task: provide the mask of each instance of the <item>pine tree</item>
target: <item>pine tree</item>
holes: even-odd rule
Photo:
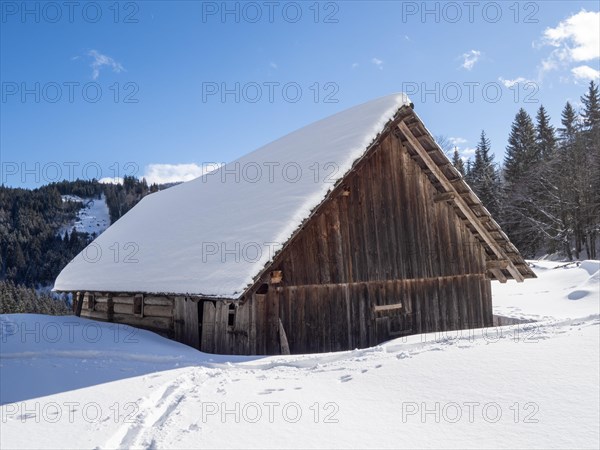
[[[544,217],[543,211],[540,211],[539,191],[538,186],[542,159],[536,140],[536,132],[532,119],[526,111],[521,108],[515,117],[509,136],[504,165],[504,202],[501,219],[504,228],[515,245],[526,255],[531,257],[535,255],[540,248],[546,236]]]
[[[582,114],[583,124],[585,128],[589,130],[594,129],[598,129],[600,126],[600,96],[598,86],[591,80],[587,93],[581,99],[584,106],[584,110]]]
[[[554,127],[550,123],[550,119],[543,105],[541,105],[536,116],[536,142],[538,147],[537,151],[542,159],[547,160],[553,155],[556,149],[556,136]]]
[[[600,96],[597,84],[591,81],[587,93],[580,98],[584,107],[581,115],[583,120],[581,136],[583,144],[575,148],[583,153],[578,157],[582,163],[578,173],[579,183],[579,194],[581,198],[581,217],[584,236],[584,244],[588,258],[596,259],[597,253],[596,245],[598,230],[600,223],[600,108]]]
[[[455,147],[453,153],[452,163],[453,165],[461,175],[463,178],[465,175],[465,166],[463,161],[459,154],[458,149],[459,148]]]
[[[504,165],[505,178],[508,183],[517,183],[526,175],[533,165],[539,161],[539,154],[536,139],[535,129],[532,119],[522,107],[517,114],[511,127]]]
[[[493,216],[496,218],[499,212],[500,186],[499,176],[493,160],[493,154],[490,153],[491,149],[491,143],[482,129],[479,143],[476,148],[475,155],[475,160],[472,166],[469,176],[471,186],[484,205]]]
[[[558,129],[559,137],[560,140],[563,145],[574,142],[575,139],[579,130],[578,117],[576,112],[570,103],[571,102],[567,102],[561,114],[561,123],[563,127]]]

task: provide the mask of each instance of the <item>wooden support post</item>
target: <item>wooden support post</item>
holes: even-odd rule
[[[80,317],[85,294],[84,292],[78,292],[77,295],[77,305],[75,315],[78,317]]]
[[[282,323],[281,318],[279,318],[279,329],[280,349],[280,353],[283,355],[290,355],[290,351],[289,344],[288,342],[286,333]]]
[[[112,323],[114,316],[114,304],[112,294],[108,294],[107,303],[107,320]]]

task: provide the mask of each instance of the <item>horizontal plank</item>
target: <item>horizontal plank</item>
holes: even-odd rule
[[[172,299],[165,297],[153,296],[149,296],[144,298],[144,304],[146,305],[167,306],[171,306],[173,303]]]
[[[163,317],[173,317],[173,306],[151,305],[145,305],[143,310],[144,316]]]
[[[132,304],[114,303],[113,309],[114,308],[114,313],[133,314],[133,306]]]
[[[117,314],[115,313],[112,320],[116,323],[121,323],[144,328],[150,328],[159,330],[164,331],[170,331],[172,327],[172,319],[168,318],[156,317],[143,317],[135,316],[131,314]]]
[[[376,286],[380,286],[385,283],[391,282],[414,283],[426,283],[433,282],[437,283],[438,281],[447,280],[449,281],[457,279],[479,278],[483,278],[487,275],[484,273],[471,273],[467,274],[463,274],[443,276],[423,278],[404,278],[369,281],[361,281],[346,283],[332,283],[310,284],[300,284],[290,285],[280,288],[285,291],[291,288],[323,288],[328,287],[332,288],[339,287],[344,287],[369,286],[369,285]]]
[[[457,195],[453,192],[442,192],[444,193],[439,193],[434,195],[433,198],[434,203],[436,203],[453,200],[456,196]]]
[[[491,260],[486,262],[486,267],[488,270],[495,269],[507,269],[509,264],[509,260]]]
[[[402,303],[396,303],[398,304],[380,305],[374,305],[373,307],[373,311],[376,312],[383,312],[397,310],[402,308]]]

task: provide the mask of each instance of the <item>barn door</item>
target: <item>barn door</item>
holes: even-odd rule
[[[175,311],[174,318],[174,328],[176,340],[192,347],[199,348],[200,343],[200,339],[198,321],[198,303],[187,297],[175,297],[175,303],[174,307]]]

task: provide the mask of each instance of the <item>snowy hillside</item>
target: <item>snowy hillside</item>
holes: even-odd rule
[[[600,262],[587,261],[579,265],[536,261],[535,271],[539,278],[522,283],[493,284],[495,314],[538,322],[487,329],[420,335],[399,339],[368,349],[316,355],[253,357],[207,355],[145,331],[70,317],[23,315],[0,315],[0,383],[1,419],[0,448],[203,448],[226,447],[274,448],[395,447],[460,448],[599,448],[599,422],[600,306],[599,275]]]
[[[100,235],[104,231],[110,226],[110,219],[109,210],[103,193],[100,199],[95,199],[83,198],[73,195],[65,195],[61,196],[63,202],[77,202],[82,204],[82,208],[78,211],[76,221],[62,227],[59,233],[63,236],[66,232],[70,232],[74,227],[77,232]]]

